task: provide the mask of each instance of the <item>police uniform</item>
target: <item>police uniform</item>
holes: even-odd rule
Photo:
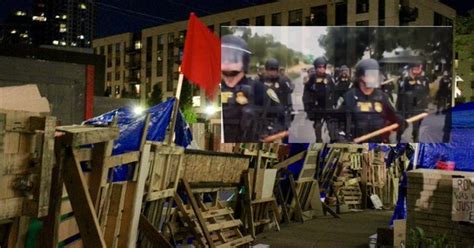
[[[380,129],[392,123],[398,123],[404,127],[404,122],[401,116],[397,114],[395,110],[389,101],[387,95],[382,90],[377,88],[369,95],[364,94],[359,88],[351,88],[344,96],[344,101],[341,107],[341,111],[345,113],[346,117],[346,128],[339,130],[349,134],[346,138],[353,139]],[[366,141],[377,143],[388,142],[388,137],[390,133],[385,133],[387,134],[377,136]]]
[[[450,105],[452,90],[452,82],[450,77],[448,76],[443,76],[439,83],[439,90],[438,90],[436,95],[437,105],[437,110],[439,111],[440,109],[445,108]]]
[[[336,106],[339,99],[343,97],[344,95],[352,85],[350,79],[347,77],[339,77],[335,82],[333,89],[333,94],[332,92],[333,97],[332,97],[334,101],[333,100],[333,105]]]
[[[429,79],[425,76],[419,75],[414,78],[412,78],[409,76],[404,77],[399,83],[399,90],[397,100],[397,107],[398,111],[402,114],[405,119],[423,113],[428,106],[429,100]],[[412,133],[414,142],[418,142],[419,129],[421,124],[421,120],[413,123],[413,131]],[[399,140],[400,142],[402,133],[399,131],[397,135],[398,142]]]
[[[334,81],[330,75],[326,74],[323,76],[317,76],[317,74],[312,74],[307,82],[304,86],[303,99],[304,109],[307,114],[308,119],[314,122],[314,126],[316,137],[316,142],[322,142],[322,122],[325,118],[328,110],[331,110],[333,102],[330,96],[331,90],[334,85]]]
[[[224,142],[257,142],[264,137],[283,130],[282,109],[277,94],[262,84],[254,81],[247,77],[243,77],[234,88],[226,87],[225,83],[221,83],[221,96],[224,133]]]
[[[281,76],[277,76],[279,77],[273,79],[269,78],[264,79],[264,85],[274,91],[278,97],[280,103],[284,108],[283,121],[286,129],[289,129],[292,119],[291,113],[293,109],[292,104],[291,92],[293,91],[291,82],[288,78]]]

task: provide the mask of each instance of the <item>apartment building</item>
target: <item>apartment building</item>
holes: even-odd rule
[[[220,27],[225,26],[315,26],[395,26],[404,25],[417,26],[452,25],[456,11],[438,0],[282,0],[280,1],[205,16],[200,18],[216,35],[220,35]],[[135,97],[144,100],[150,95],[154,85],[160,84],[164,98],[173,96],[178,81],[178,69],[182,56],[186,32],[187,20],[144,29],[139,33],[126,33],[93,40],[93,47],[96,53],[106,56],[106,84],[111,88],[113,97]],[[195,95],[201,96],[200,104],[201,108],[206,105],[202,92],[196,90]]]

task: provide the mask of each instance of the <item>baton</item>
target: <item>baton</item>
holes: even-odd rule
[[[288,136],[288,131],[283,131],[266,137],[261,141],[266,142],[271,142],[275,141],[279,139],[283,139],[283,138]]]
[[[354,139],[353,143],[360,143],[365,141],[371,138],[375,137],[384,133],[392,131],[398,128],[399,126],[400,125],[396,123],[391,125],[390,125],[383,128],[367,134]],[[411,123],[418,121],[428,116],[428,113],[422,113],[415,116],[406,119],[406,122]]]

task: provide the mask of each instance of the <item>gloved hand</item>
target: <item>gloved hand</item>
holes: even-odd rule
[[[397,124],[399,125],[398,131],[399,129],[402,133],[408,128],[409,124],[405,119],[401,118],[400,118]]]

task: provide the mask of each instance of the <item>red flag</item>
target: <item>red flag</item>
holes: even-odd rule
[[[221,79],[221,70],[220,66],[221,52],[220,41],[218,37],[208,29],[208,27],[197,18],[194,13],[191,13],[188,23],[183,58],[181,66],[181,73],[188,79],[201,88],[205,90],[207,96],[213,99],[213,97]]]

